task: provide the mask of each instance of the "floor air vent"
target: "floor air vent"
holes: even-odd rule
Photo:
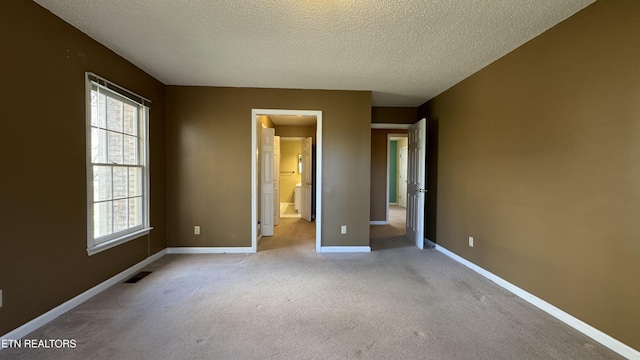
[[[124,283],[136,283],[141,280],[148,275],[151,274],[151,271],[142,271],[125,281]]]

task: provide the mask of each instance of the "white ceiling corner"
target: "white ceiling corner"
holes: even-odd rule
[[[182,85],[343,90],[371,90],[373,106],[417,106],[430,99],[590,4],[595,0],[409,0],[403,1],[377,0],[199,0],[138,0],[116,1],[80,0],[36,0],[34,1],[166,84]]]

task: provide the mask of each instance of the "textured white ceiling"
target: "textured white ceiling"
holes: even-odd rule
[[[34,0],[39,4],[168,85],[184,85],[351,90],[372,90],[374,106],[417,106],[437,95],[593,2],[593,0],[264,0],[138,0],[116,1],[88,0]]]

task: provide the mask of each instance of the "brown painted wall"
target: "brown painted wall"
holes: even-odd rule
[[[169,246],[251,246],[251,108],[323,110],[322,136],[323,142],[323,211],[322,246],[365,246],[369,244],[369,215],[371,93],[362,91],[332,91],[168,86],[167,90],[168,204]],[[193,235],[193,225],[201,225],[201,235]],[[348,234],[340,236],[340,225],[348,225]],[[349,174],[349,179],[345,181],[345,174]]]
[[[380,123],[403,124],[410,124],[414,123],[418,120],[417,115],[417,107],[372,107],[371,111],[372,115],[372,123]]]
[[[610,0],[597,2],[472,76],[431,101],[420,110],[439,123],[437,233],[439,244],[507,280],[636,349],[640,348],[640,236],[640,91],[640,2],[633,0]],[[475,248],[467,245],[468,235],[475,236]]]
[[[370,209],[370,221],[386,221],[386,216],[387,177],[387,138],[388,134],[407,134],[407,130],[401,130],[371,129],[371,189],[370,196],[371,200]]]
[[[3,168],[0,182],[0,287],[3,291],[3,306],[0,310],[0,334],[5,334],[146,258],[148,254],[148,242],[152,254],[166,247],[165,221],[164,142],[164,85],[31,1],[1,1],[0,6],[0,98],[2,102],[0,120],[0,151],[3,155]],[[151,134],[151,225],[156,228],[149,235],[92,256],[87,255],[85,144],[85,71],[91,71],[152,100],[150,128]]]

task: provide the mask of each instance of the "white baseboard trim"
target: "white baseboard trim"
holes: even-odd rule
[[[209,254],[232,253],[254,253],[252,247],[168,247],[167,250],[167,254]]]
[[[129,268],[97,285],[30,321],[8,333],[0,337],[0,342],[7,340],[18,340],[26,336],[30,333],[36,330],[83,303],[101,292],[114,285],[123,281],[138,272],[146,266],[164,256],[167,252],[163,249]],[[0,350],[4,349],[0,346]]]
[[[390,223],[387,221],[370,221],[370,225],[387,225]]]
[[[366,252],[371,252],[371,247],[369,246],[321,246],[319,252],[328,253],[345,253]]]
[[[556,318],[615,352],[628,359],[640,360],[640,352],[586,323],[528,292],[514,285],[492,273],[448,250],[437,244],[436,249],[445,255],[462,264],[526,301]]]

